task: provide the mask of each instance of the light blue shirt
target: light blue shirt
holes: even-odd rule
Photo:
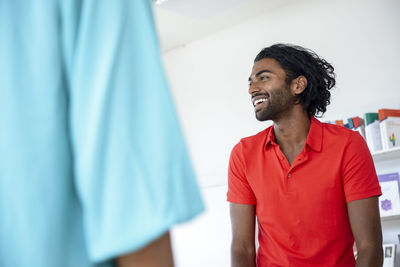
[[[150,0],[50,0],[44,1],[0,0],[0,267],[81,267],[107,265],[113,257],[139,249],[161,235],[175,224],[191,219],[203,210],[203,205],[162,68],[157,38],[155,33]]]

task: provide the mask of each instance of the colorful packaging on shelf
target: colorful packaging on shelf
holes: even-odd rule
[[[374,152],[382,150],[382,144],[380,128],[379,119],[378,113],[366,113],[364,114],[365,124],[365,135],[367,144],[371,152]]]
[[[334,124],[345,127],[345,125],[343,121],[344,120],[336,120],[335,119]]]
[[[363,119],[359,117],[354,117],[352,118],[353,130],[354,130],[360,133],[360,134],[364,139],[366,138],[365,129],[365,124]]]
[[[382,144],[382,149],[388,149],[396,147],[400,147],[400,110],[394,109],[380,109],[378,112],[380,124],[380,128]]]
[[[348,121],[349,129],[354,129],[353,118],[348,118],[347,121]]]

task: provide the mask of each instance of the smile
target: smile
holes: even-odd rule
[[[259,104],[260,104],[266,101],[268,99],[264,98],[260,98],[262,99],[258,99],[253,102],[253,105],[256,106]]]

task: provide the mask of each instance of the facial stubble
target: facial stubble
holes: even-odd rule
[[[266,98],[267,103],[266,107],[256,112],[256,116],[257,120],[261,121],[272,120],[277,120],[287,111],[294,105],[296,104],[298,99],[290,94],[290,89],[288,84],[279,90],[272,91]]]

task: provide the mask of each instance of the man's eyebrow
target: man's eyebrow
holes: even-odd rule
[[[261,74],[265,72],[270,73],[272,74],[273,72],[267,69],[263,69],[265,70],[262,70],[258,72],[253,76],[257,77],[261,75]],[[250,83],[252,81],[251,77],[249,77],[248,80]]]

